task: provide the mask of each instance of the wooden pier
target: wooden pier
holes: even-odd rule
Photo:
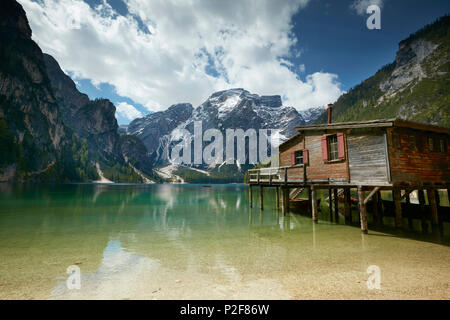
[[[373,214],[374,224],[381,224],[386,213],[386,201],[381,199],[381,191],[392,192],[393,206],[388,213],[394,211],[396,228],[403,228],[403,217],[408,217],[408,225],[412,227],[413,215],[408,212],[413,206],[410,201],[411,192],[417,191],[419,203],[414,210],[414,217],[419,216],[424,229],[429,219],[433,233],[442,233],[442,224],[450,219],[449,207],[441,207],[438,190],[446,190],[448,195],[450,187],[449,153],[450,129],[393,119],[360,122],[338,123],[297,127],[298,134],[280,145],[280,167],[273,167],[248,170],[247,181],[250,191],[250,205],[252,206],[253,187],[258,186],[259,190],[260,208],[264,209],[263,192],[265,187],[275,189],[278,207],[281,190],[281,203],[283,215],[288,212],[290,203],[304,190],[308,192],[308,206],[313,221],[318,224],[318,190],[328,190],[328,199],[331,221],[339,222],[338,200],[343,198],[345,223],[351,224],[351,189],[357,191],[361,230],[364,234],[368,232],[368,206]]]

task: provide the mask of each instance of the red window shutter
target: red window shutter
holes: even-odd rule
[[[291,155],[291,164],[292,166],[295,165],[295,152],[292,152]]]
[[[339,133],[337,134],[338,152],[338,158],[341,159],[345,159],[345,154],[344,139],[344,135],[343,133]]]
[[[328,157],[327,142],[327,138],[326,136],[322,136],[321,140],[322,156],[322,160],[324,161],[328,161]]]
[[[309,150],[305,149],[303,151],[303,164],[307,165],[309,162],[308,151]]]

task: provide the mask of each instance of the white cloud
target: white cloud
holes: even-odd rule
[[[190,102],[195,106],[200,104],[214,91],[235,87],[242,87],[254,93],[267,95],[272,94],[282,94],[284,104],[302,108],[327,104],[336,100],[342,92],[336,75],[323,72],[308,75],[305,82],[298,77],[298,69],[290,67],[289,60],[299,54],[297,39],[292,32],[291,17],[310,0],[228,0],[193,0],[189,1],[169,0],[125,0],[131,15],[120,16],[105,2],[94,9],[81,0],[42,0],[38,3],[27,0],[19,0],[26,10],[33,32],[33,37],[44,51],[54,56],[65,70],[69,70],[78,78],[88,78],[95,84],[108,83],[114,86],[119,95],[128,97],[152,110],[162,110],[175,103]],[[139,16],[153,34],[147,34],[141,31],[134,16]],[[211,63],[219,76],[208,75]]]
[[[121,102],[116,105],[116,117],[121,117],[130,121],[131,121],[137,118],[143,117],[143,114],[133,106],[125,102]]]
[[[355,10],[358,15],[366,15],[366,11],[369,6],[372,5],[376,5],[382,9],[383,5],[383,0],[355,0],[350,6],[351,9]]]

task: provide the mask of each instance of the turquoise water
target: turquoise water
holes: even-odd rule
[[[254,193],[254,209],[249,208],[248,191],[245,185],[122,185],[71,184],[55,185],[20,185],[0,184],[0,299],[9,299],[214,299],[254,298],[259,299],[350,298],[450,298],[450,250],[448,246],[429,241],[413,234],[403,235],[370,231],[369,235],[361,235],[358,227],[333,224],[327,221],[327,209],[323,211],[319,225],[314,225],[309,217],[291,213],[284,218],[276,208],[273,192],[266,191],[264,212],[258,209],[258,195]],[[367,289],[367,268],[371,265],[378,265],[382,271],[382,290]],[[68,266],[77,266],[81,273],[80,289],[70,290],[66,285]],[[420,279],[417,284],[410,279]]]

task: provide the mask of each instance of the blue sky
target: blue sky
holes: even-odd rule
[[[256,94],[281,94],[284,104],[293,106],[300,110],[333,102],[344,92],[372,75],[382,66],[393,61],[400,41],[427,24],[450,11],[450,1],[388,0],[277,0],[195,0],[189,5],[175,0],[86,0],[19,0],[27,13],[33,32],[33,38],[44,51],[54,56],[66,72],[75,80],[80,91],[88,94],[91,99],[101,97],[110,99],[119,110],[116,115],[120,124],[126,124],[132,119],[153,111],[164,110],[174,103],[189,102],[197,106],[215,91],[235,87],[243,87]],[[363,9],[372,3],[381,7],[381,30],[370,30],[365,26],[368,16]]]

